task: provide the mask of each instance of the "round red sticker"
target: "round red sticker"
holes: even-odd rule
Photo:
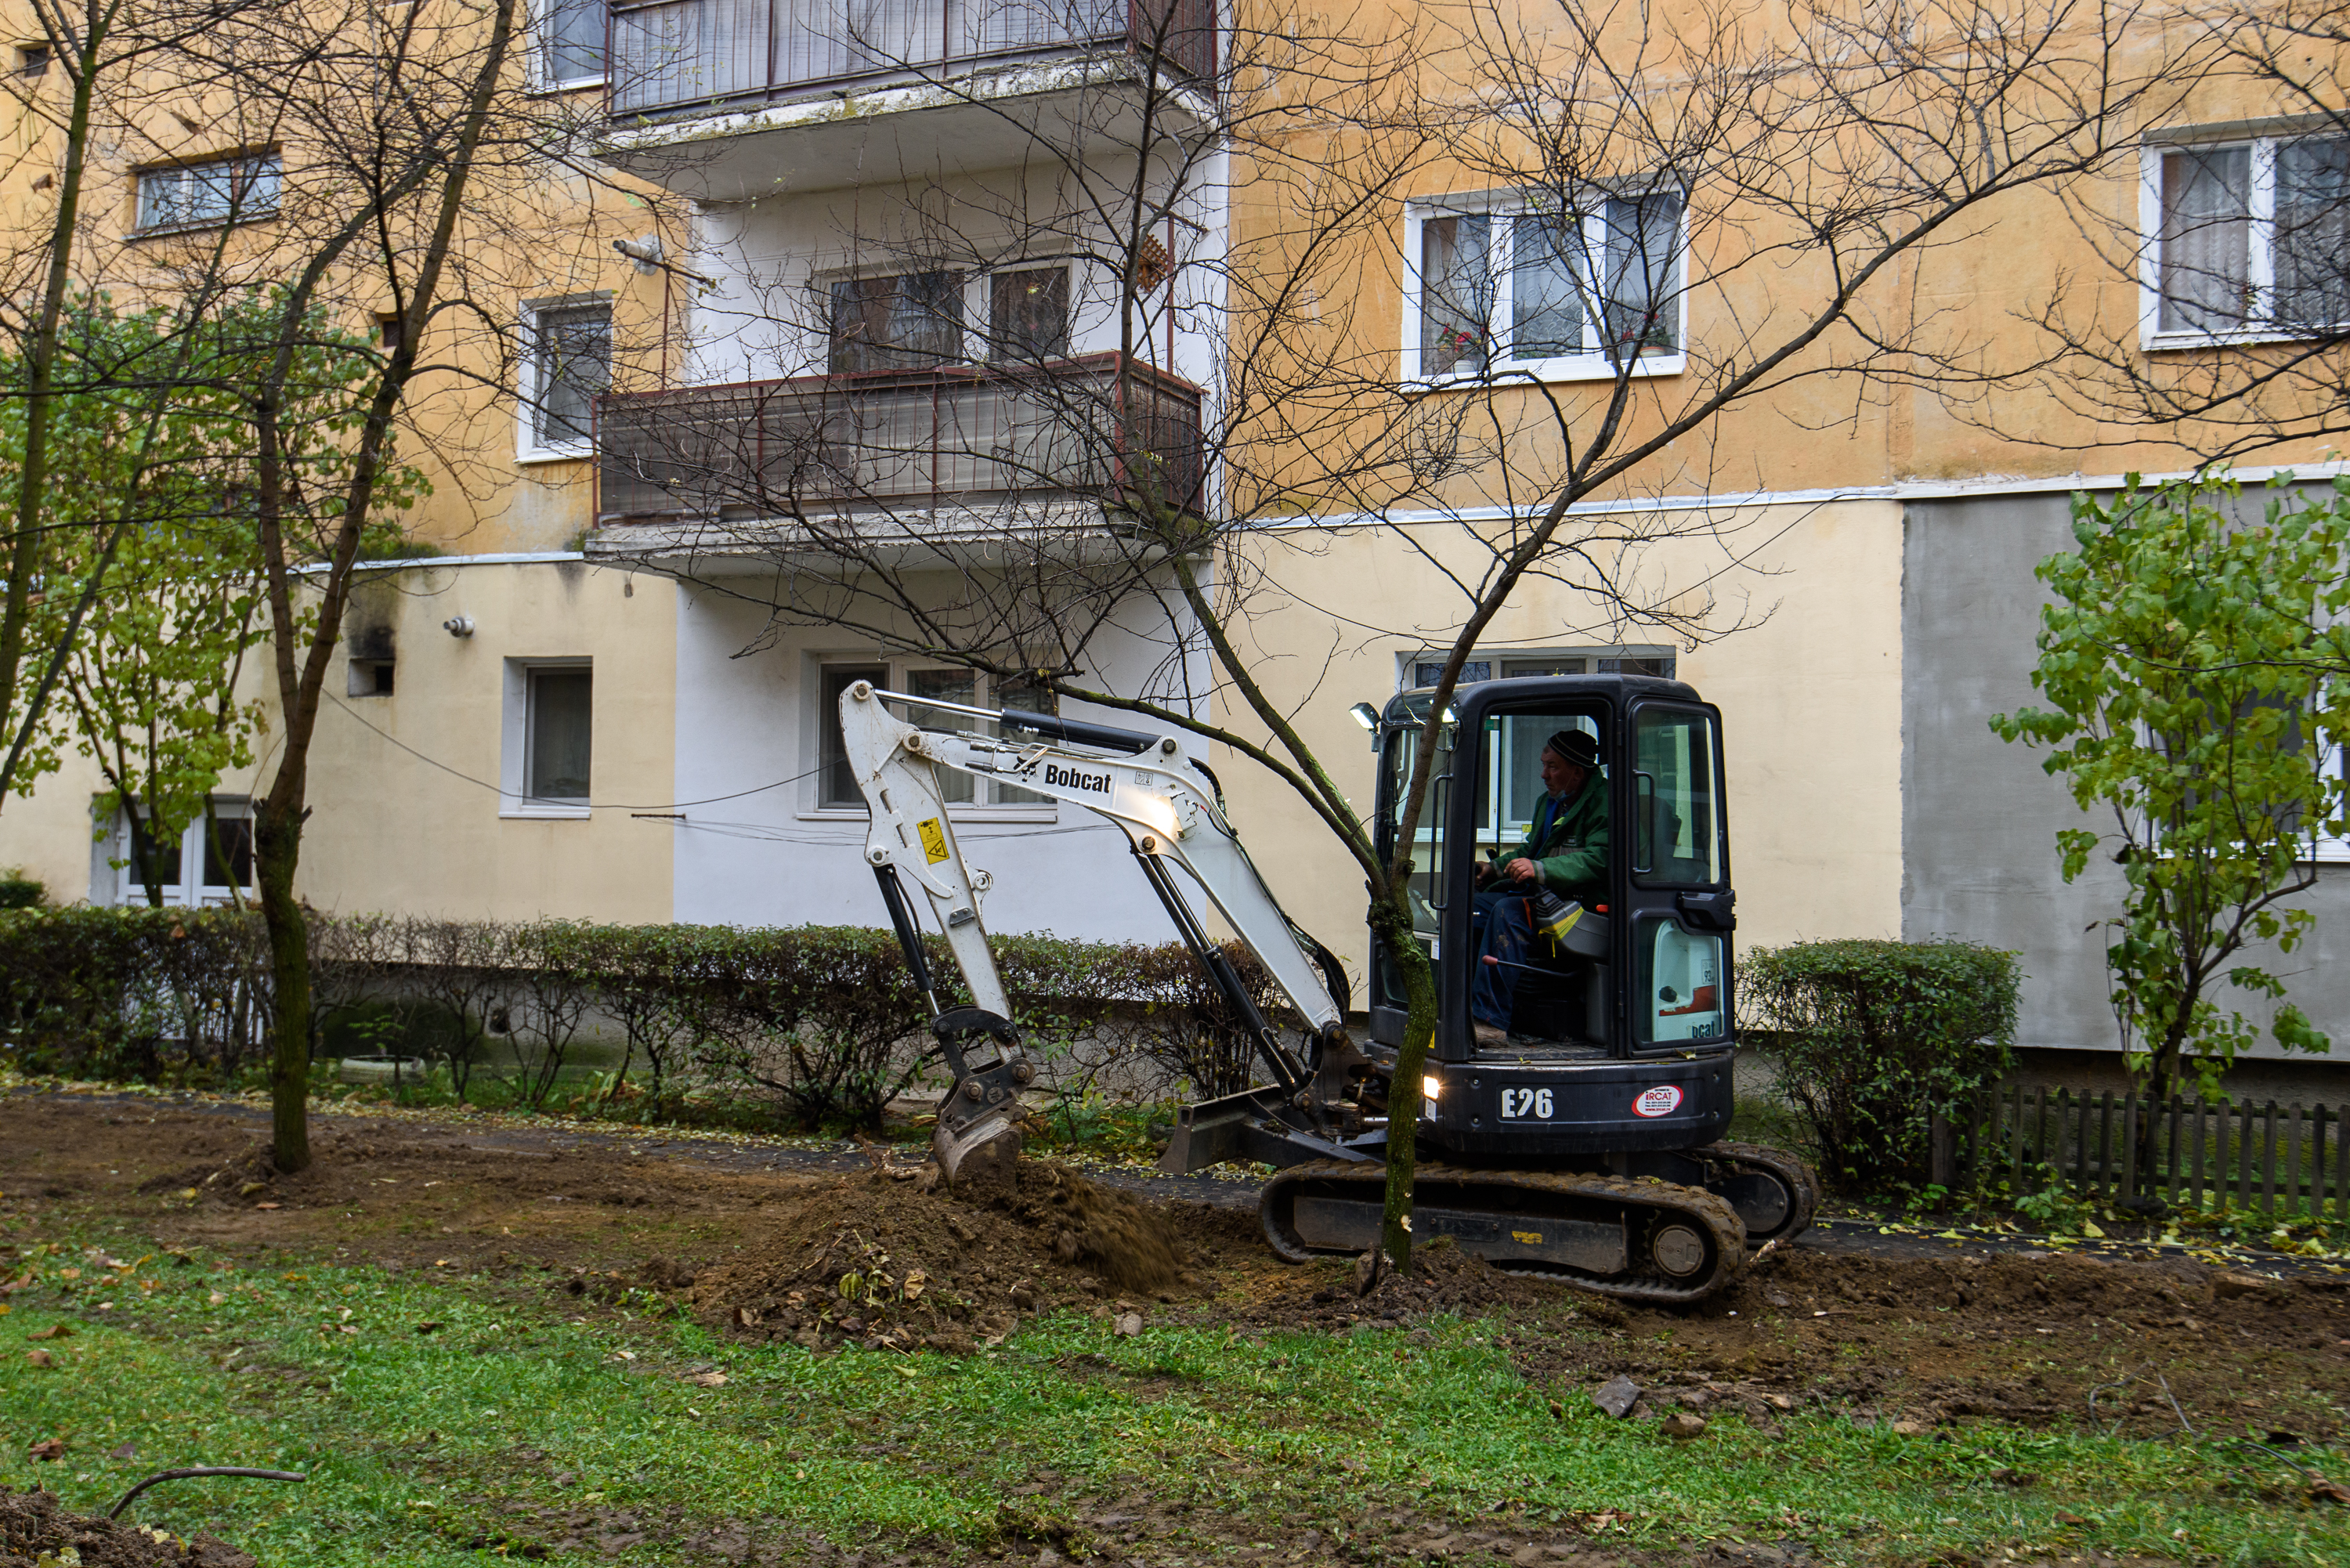
[[[1669,1085],[1651,1087],[1638,1096],[1633,1106],[1636,1114],[1643,1117],[1659,1117],[1669,1115],[1678,1108],[1683,1097],[1681,1088]]]

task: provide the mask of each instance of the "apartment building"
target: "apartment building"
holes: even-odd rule
[[[1012,0],[547,2],[536,15],[537,88],[594,105],[596,158],[642,195],[636,206],[550,178],[545,221],[563,262],[517,284],[512,400],[453,390],[421,408],[498,478],[416,520],[449,554],[380,573],[361,593],[317,758],[303,885],[319,906],[642,920],[877,921],[859,804],[840,765],[831,703],[852,680],[987,709],[1051,702],[1039,688],[920,651],[933,617],[941,642],[969,635],[988,605],[1087,577],[1142,483],[1234,507],[1235,281],[1271,275],[1241,261],[1296,241],[1297,188],[1232,166],[1232,117],[1263,110],[1268,38],[1296,55],[1318,17],[1250,31],[1208,5]],[[2024,954],[2027,1045],[2101,1050],[2115,1044],[2095,919],[2116,902],[2115,877],[2062,884],[2053,838],[2076,814],[2033,754],[1991,736],[1989,714],[2030,701],[2039,559],[2069,544],[2068,493],[2195,466],[2220,427],[2127,420],[2070,397],[2053,371],[1960,389],[1950,376],[1870,379],[1833,367],[1770,398],[1740,401],[1574,514],[1640,545],[1631,576],[1647,603],[1711,604],[1695,638],[1620,618],[1565,576],[1531,579],[1487,628],[1469,677],[1628,668],[1679,675],[1723,708],[1742,939],[1960,936]],[[1627,387],[1629,421],[1665,421],[1816,278],[1738,253],[1701,162],[1618,171],[1577,197],[1554,159],[1521,181],[1463,134],[1456,156],[1419,156],[1386,187],[1312,304],[1425,421],[1450,407],[1590,410]],[[2322,255],[2350,196],[2340,131],[2255,81],[2220,77],[2131,99],[2103,132],[2127,151],[1981,208],[1898,264],[1911,315],[2025,364],[2054,304],[2096,319],[2125,363],[2210,365],[2332,330]],[[1300,489],[1227,558],[1252,596],[1240,628],[1302,731],[1369,795],[1370,761],[1346,708],[1420,682],[1461,621],[1445,579],[1479,569],[1477,537],[1531,505],[1508,464],[1461,463],[1414,502],[1365,516],[1358,498]],[[992,927],[1160,940],[1159,911],[1114,831],[992,783],[961,787],[951,802],[974,859],[995,872]],[[1292,914],[1340,951],[1360,957],[1360,878],[1287,789],[1239,759],[1222,770],[1233,818]],[[0,861],[23,861],[61,895],[124,899],[125,824],[87,826],[90,782],[68,771],[0,817]],[[1232,711],[1179,606],[1149,597],[1088,623],[1080,668],[1103,688]],[[2350,997],[2326,961],[2350,912],[2350,883],[2329,868],[2312,897],[2319,934],[2289,983],[2321,1027],[2350,1023]],[[235,857],[191,832],[172,901],[230,898]],[[1421,72],[1497,75],[1458,44],[1412,56]],[[2261,454],[2317,475],[2332,454],[2310,439]],[[2120,40],[2150,70],[2169,44],[2158,26]],[[1331,190],[1364,138],[1329,140]],[[1627,374],[1620,320],[1638,318]]]

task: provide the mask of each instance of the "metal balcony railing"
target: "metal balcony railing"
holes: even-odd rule
[[[808,97],[847,87],[889,85],[983,65],[1083,54],[1127,52],[1197,83],[1211,82],[1217,67],[1214,0],[613,0],[609,13],[609,109],[614,117],[670,114]]]
[[[1149,502],[1186,512],[1199,508],[1203,470],[1200,389],[1162,371],[1111,353],[1018,369],[961,368],[805,378],[606,396],[598,401],[598,522],[607,523],[770,518],[896,508],[972,507],[1030,501],[1091,499],[1115,508]]]

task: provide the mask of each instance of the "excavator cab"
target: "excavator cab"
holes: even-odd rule
[[[1431,722],[1438,732],[1426,805],[1412,826],[1414,936],[1434,968],[1440,1006],[1428,1078],[1437,1094],[1421,1138],[1453,1156],[1546,1158],[1695,1147],[1720,1137],[1731,1117],[1733,919],[1719,712],[1682,683],[1642,675],[1511,678],[1462,687],[1441,714],[1426,691],[1399,694],[1379,717],[1378,816],[1381,855],[1393,857],[1421,742]],[[1478,873],[1510,859],[1544,807],[1541,751],[1563,731],[1591,736],[1607,799],[1606,842],[1595,879],[1535,904],[1536,889]],[[1407,1009],[1397,959],[1374,936],[1369,1023],[1377,1045],[1400,1046]],[[1507,899],[1526,899],[1534,935],[1517,957],[1492,964],[1483,929]],[[1477,1012],[1503,1036],[1507,1044],[1479,1044]]]

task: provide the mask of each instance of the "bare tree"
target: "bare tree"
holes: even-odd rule
[[[1441,649],[1431,711],[1440,714],[1494,619],[1532,582],[1570,589],[1612,641],[1631,627],[1690,642],[1733,630],[1737,618],[1654,568],[1668,541],[1707,544],[1731,573],[1752,545],[1704,509],[1596,511],[1578,503],[1751,487],[1719,457],[1719,427],[1783,402],[1859,410],[1891,390],[1965,399],[1993,382],[1985,346],[1919,282],[2029,195],[2107,171],[2185,94],[2212,51],[2135,8],[2073,0],[1650,6],[1583,0],[1525,8],[1471,0],[1416,10],[1398,33],[1299,11],[1232,30],[1213,61],[1186,53],[1180,6],[1132,47],[1129,69],[1097,74],[1044,109],[907,56],[905,72],[1023,140],[1006,174],[954,182],[910,167],[895,201],[869,176],[835,214],[836,248],[889,282],[733,266],[702,317],[716,334],[804,356],[808,379],[616,398],[607,406],[606,512],[643,524],[610,546],[764,607],[774,625],[847,628],[869,643],[1185,729],[1256,762],[1292,789],[1365,874],[1371,927],[1400,970],[1410,1010],[1386,1107],[1391,1128],[1416,1126],[1437,992],[1412,925],[1411,856],[1445,726],[1426,726],[1383,855],[1378,834],[1295,722],[1318,678],[1270,662],[1251,630],[1298,575],[1279,559],[1369,535],[1413,564],[1427,591],[1416,625],[1357,629]],[[1109,322],[1117,348],[1093,358],[998,308],[981,330],[960,317],[952,279],[1015,279],[1034,255],[1075,257],[1069,320]],[[1096,655],[1109,633],[1141,628],[1163,653],[1147,680],[1108,685]],[[1390,1139],[1385,1246],[1409,1261],[1412,1140]],[[756,576],[721,568],[747,556],[776,568]]]

